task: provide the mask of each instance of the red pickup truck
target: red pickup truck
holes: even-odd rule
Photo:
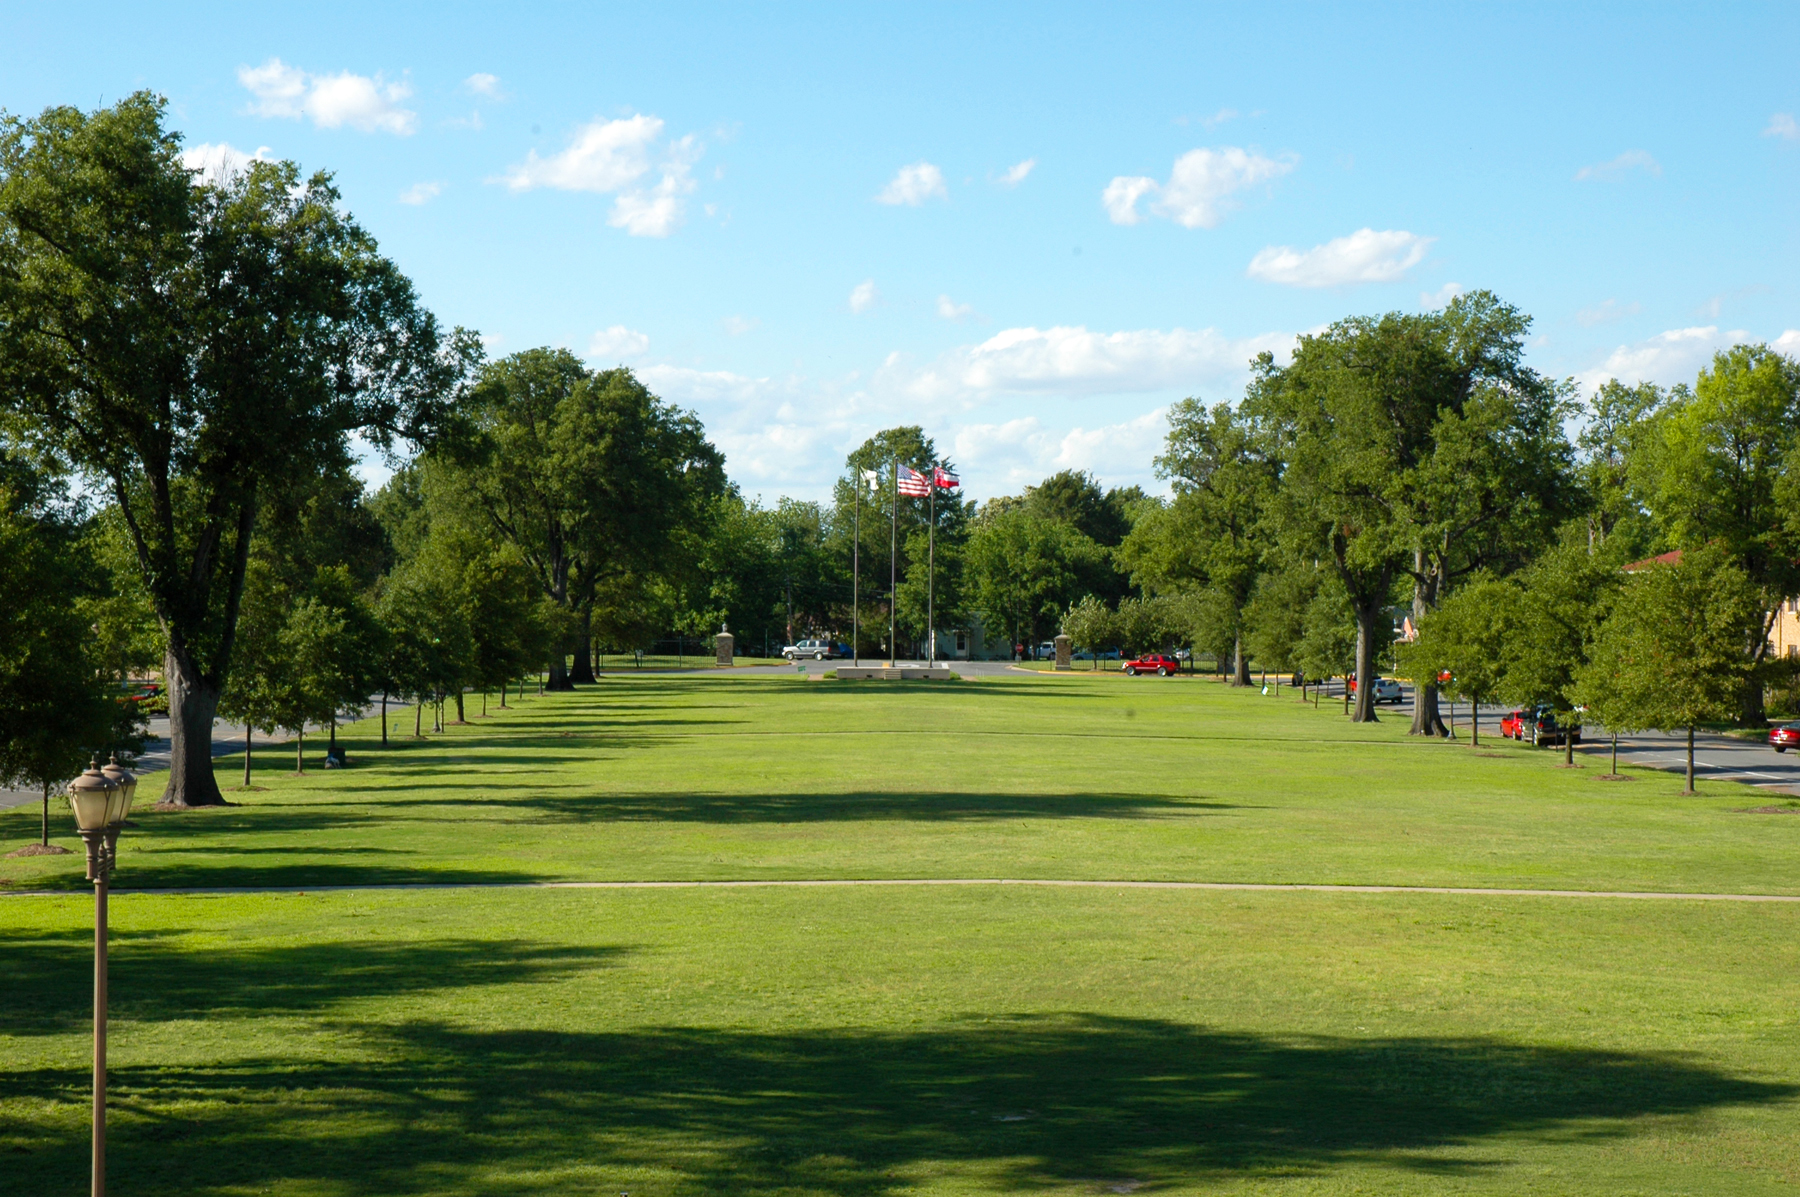
[[[1134,676],[1139,673],[1154,673],[1159,676],[1169,676],[1180,671],[1180,663],[1173,657],[1160,654],[1150,654],[1127,662],[1123,665],[1122,670],[1125,674]]]

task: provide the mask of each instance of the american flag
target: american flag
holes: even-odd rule
[[[959,480],[956,475],[940,467],[934,467],[934,479],[935,485],[941,488],[954,488],[959,486]]]
[[[903,465],[898,466],[897,489],[900,495],[915,497],[927,497],[931,492],[931,482],[926,476]]]

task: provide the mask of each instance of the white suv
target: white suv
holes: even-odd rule
[[[834,655],[833,648],[829,641],[813,639],[806,639],[785,647],[781,651],[783,656],[790,661],[809,659],[822,661]]]

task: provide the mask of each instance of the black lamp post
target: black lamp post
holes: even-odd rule
[[[95,758],[88,769],[71,783],[68,791],[80,835],[87,849],[87,877],[94,884],[96,898],[95,931],[93,1097],[91,1197],[105,1197],[105,1132],[108,900],[108,883],[115,861],[118,836],[135,794],[136,778],[117,763],[116,757],[102,770]]]

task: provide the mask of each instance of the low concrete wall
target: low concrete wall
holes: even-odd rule
[[[838,667],[836,671],[838,680],[944,680],[953,676],[950,669],[943,667],[934,668],[920,667]]]

